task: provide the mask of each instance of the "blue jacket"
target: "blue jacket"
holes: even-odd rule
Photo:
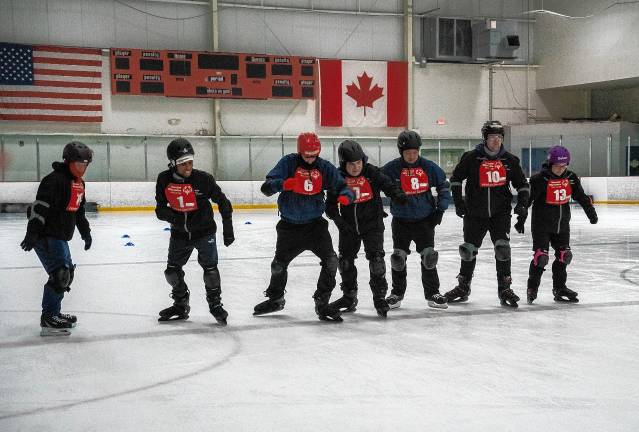
[[[267,175],[266,180],[260,189],[267,197],[279,192],[278,207],[282,219],[288,222],[296,224],[305,224],[322,217],[325,210],[325,195],[324,191],[328,190],[334,192],[338,195],[346,195],[351,202],[354,198],[353,193],[348,189],[344,180],[336,167],[329,162],[318,157],[312,165],[306,164],[299,154],[292,153],[283,157]],[[294,177],[297,167],[308,169],[317,169],[322,174],[322,192],[314,195],[305,195],[283,190],[283,184],[286,179]]]
[[[427,174],[428,178],[429,191],[419,194],[408,195],[409,200],[407,204],[401,205],[391,201],[390,209],[392,216],[402,219],[416,220],[426,218],[436,211],[445,211],[449,206],[451,199],[450,188],[444,172],[441,168],[432,161],[419,157],[415,163],[410,165],[400,157],[387,163],[382,169],[384,173],[391,178],[401,187],[400,175],[403,168],[411,168],[422,167]],[[437,190],[437,198],[436,200],[431,191],[433,187]]]

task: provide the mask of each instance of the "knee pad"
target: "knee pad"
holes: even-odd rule
[[[438,252],[432,247],[428,247],[421,251],[420,253],[422,257],[422,263],[425,268],[429,270],[435,269],[438,261]]]
[[[548,252],[549,251],[540,248],[536,249],[532,261],[534,266],[543,269],[545,268],[549,261],[549,257]]]
[[[71,280],[71,273],[68,267],[60,267],[50,272],[50,281],[52,285],[53,290],[57,293],[62,293],[68,290]]]
[[[353,267],[354,263],[354,259],[345,257],[344,256],[340,254],[338,258],[338,269],[340,273],[342,273],[346,272]]]
[[[288,266],[284,263],[275,259],[274,259],[271,264],[271,274],[275,276],[279,276],[286,272]]]
[[[170,286],[175,287],[179,286],[181,282],[183,282],[184,273],[180,267],[172,266],[168,266],[164,273],[166,281],[168,282]]]
[[[221,284],[219,271],[217,267],[206,267],[204,269],[203,278],[206,289],[219,289]]]
[[[396,271],[403,271],[406,266],[407,252],[401,249],[394,249],[393,253],[390,258],[391,264],[391,268]]]
[[[497,261],[507,261],[511,259],[511,250],[510,245],[508,240],[501,239],[496,241],[494,245],[495,253],[495,257]]]
[[[470,243],[463,243],[463,244],[459,246],[459,252],[460,256],[463,261],[473,261],[477,255],[478,253],[478,248],[474,245]]]
[[[559,261],[560,262],[568,266],[571,262],[573,257],[570,247],[564,247],[566,248],[561,248],[557,253],[556,251],[556,256]]]
[[[329,256],[323,261],[322,266],[332,273],[336,273],[337,272],[338,264],[338,260],[337,255],[333,253],[333,254]]]
[[[369,270],[371,275],[380,277],[384,276],[386,272],[386,268],[384,258],[380,256],[375,256],[370,259],[369,264]]]

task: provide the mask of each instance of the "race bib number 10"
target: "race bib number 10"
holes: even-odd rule
[[[174,210],[181,212],[190,212],[198,209],[196,198],[192,185],[188,184],[178,184],[170,183],[165,189],[165,195],[170,206]]]
[[[479,175],[479,181],[480,187],[493,187],[502,186],[507,183],[506,169],[500,160],[483,160],[480,166]]]

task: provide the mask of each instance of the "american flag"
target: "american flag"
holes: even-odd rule
[[[77,48],[0,43],[0,120],[20,120],[74,122],[102,122],[102,115],[101,73],[102,69],[101,49]]]

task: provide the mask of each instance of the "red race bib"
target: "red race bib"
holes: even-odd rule
[[[322,190],[322,175],[320,171],[316,169],[309,170],[298,167],[295,172],[296,183],[293,192],[304,195],[314,195],[320,193]]]
[[[355,197],[354,203],[360,203],[368,201],[373,198],[373,194],[372,189],[367,179],[363,176],[356,177],[347,177],[346,182],[349,189],[354,193]]]
[[[82,202],[84,195],[84,186],[82,182],[78,181],[71,181],[71,192],[69,201],[66,208],[67,211],[76,212],[79,208]]]
[[[191,184],[180,184],[170,183],[165,189],[165,195],[172,209],[181,212],[190,212],[198,209],[195,193]]]
[[[506,169],[500,160],[483,160],[480,166],[479,175],[479,181],[480,187],[496,187],[505,185],[507,181]]]
[[[428,174],[420,167],[417,168],[403,168],[401,172],[400,178],[402,190],[408,195],[419,194],[429,191]]]
[[[569,179],[552,179],[548,181],[547,188],[546,199],[546,203],[552,205],[560,205],[568,203],[571,197],[572,189]]]

